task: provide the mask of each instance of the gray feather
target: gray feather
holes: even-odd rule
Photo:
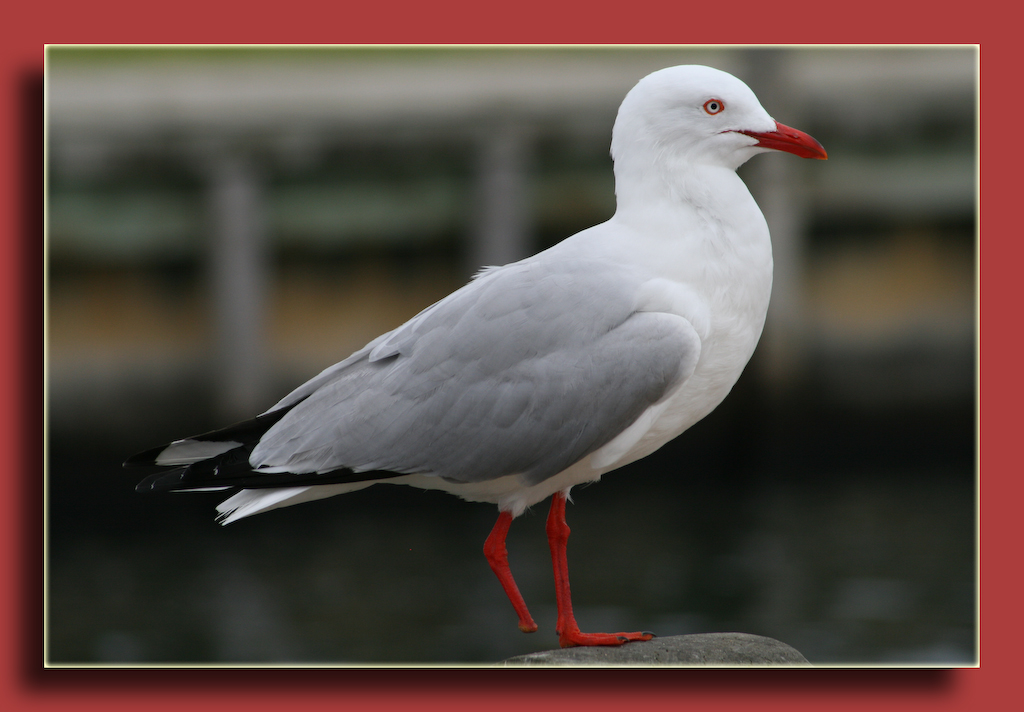
[[[554,475],[617,436],[680,380],[682,364],[695,362],[693,330],[680,316],[637,311],[635,298],[643,279],[623,266],[599,260],[563,262],[549,259],[542,264],[529,260],[490,271],[290,394],[278,406],[307,397],[266,433],[249,458],[254,467],[285,468],[294,472],[324,472],[342,467],[426,474],[461,482],[476,482],[519,473],[532,485]]]

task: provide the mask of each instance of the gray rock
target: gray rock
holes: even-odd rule
[[[678,636],[658,637],[646,642],[631,642],[618,647],[610,646],[576,647],[540,652],[513,657],[503,661],[505,666],[754,666],[781,665],[810,665],[805,657],[792,647],[771,638],[743,633],[712,633]]]

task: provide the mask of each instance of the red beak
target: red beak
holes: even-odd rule
[[[823,160],[827,159],[827,153],[821,144],[811,136],[801,131],[784,125],[776,121],[776,130],[771,132],[737,131],[740,133],[758,139],[757,146],[791,153],[804,158],[811,158]]]

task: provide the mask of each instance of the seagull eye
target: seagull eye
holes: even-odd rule
[[[713,115],[718,114],[725,109],[724,102],[718,99],[711,99],[704,103],[703,107],[706,113]]]

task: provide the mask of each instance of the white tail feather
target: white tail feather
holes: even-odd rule
[[[225,525],[246,517],[278,508],[329,497],[362,489],[376,483],[375,481],[342,484],[279,488],[257,489],[243,489],[217,506],[218,521]]]

